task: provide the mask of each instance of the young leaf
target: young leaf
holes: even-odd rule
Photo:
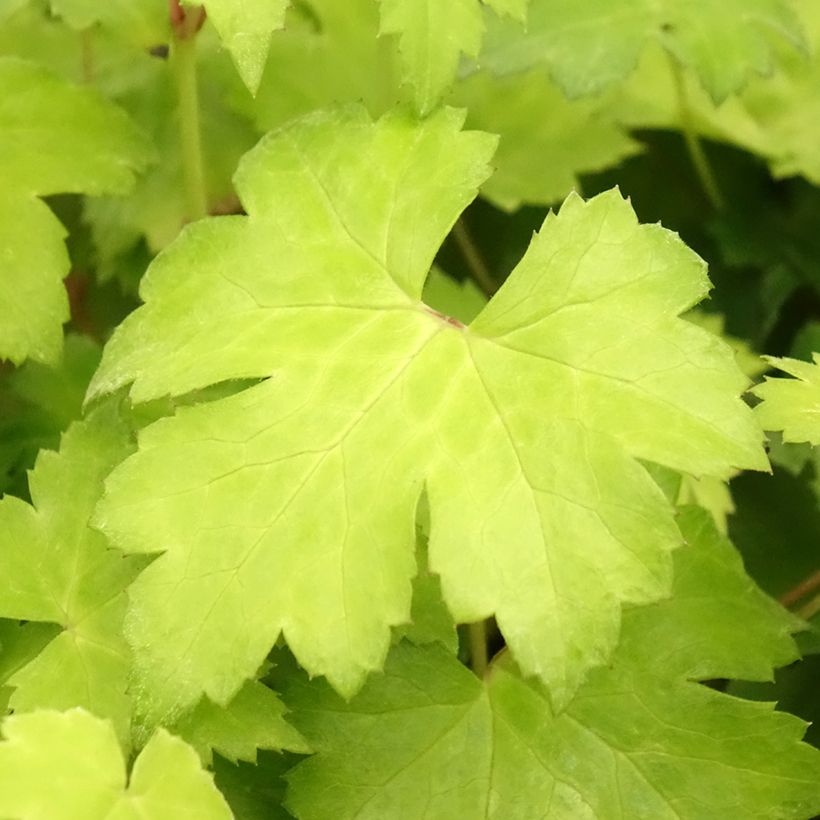
[[[381,34],[398,34],[400,53],[405,76],[414,88],[416,108],[421,115],[427,115],[433,110],[455,78],[461,53],[476,57],[481,44],[484,28],[481,6],[476,0],[453,0],[443,3],[432,0],[378,0],[381,4]],[[499,14],[510,14],[522,23],[525,15],[527,0],[488,0],[488,4]]]
[[[144,711],[154,721],[206,694],[223,704],[256,670],[281,629],[305,669],[327,676],[337,690],[350,696],[384,660],[391,625],[408,621],[414,562],[416,504],[426,482],[431,512],[430,569],[440,576],[446,603],[458,622],[472,622],[493,614],[524,672],[544,678],[558,707],[566,703],[591,668],[607,659],[618,637],[620,601],[649,602],[669,592],[671,550],[680,542],[670,506],[637,459],[651,460],[689,473],[725,476],[738,467],[766,469],[760,431],[738,395],[747,383],[721,340],[677,317],[707,293],[704,263],[660,225],[640,226],[629,204],[613,191],[585,203],[574,195],[548,220],[507,282],[469,328],[427,308],[418,298],[438,244],[486,176],[493,138],[459,130],[464,115],[446,108],[420,124],[395,111],[373,125],[361,107],[309,117],[267,137],[243,162],[235,180],[247,213],[195,224],[150,268],[141,294],[148,304],[127,318],[108,345],[89,393],[97,396],[130,382],[133,401],[145,400],[239,377],[272,377],[225,400],[199,404],[144,430],[139,453],[113,472],[95,522],[128,552],[167,551],[132,586],[129,627]]]
[[[764,401],[755,408],[759,422],[764,429],[782,431],[784,442],[808,442],[815,446],[820,446],[820,353],[813,353],[813,363],[789,358],[767,358],[772,365],[795,377],[795,379],[767,378],[764,383],[755,387],[752,392]]]
[[[753,74],[769,74],[773,68],[773,40],[784,38],[794,47],[804,46],[799,20],[784,0],[727,0],[718,4],[709,0],[631,0],[615,4],[608,0],[590,0],[581,4],[571,0],[531,0],[526,33],[512,23],[492,22],[481,57],[481,65],[500,73],[517,72],[539,64],[546,65],[555,80],[571,98],[596,93],[623,80],[635,69],[644,48],[655,39],[682,65],[693,68],[713,100],[718,103],[739,90]]]
[[[12,675],[9,682],[16,687],[9,703],[17,712],[41,707],[58,708],[82,706],[111,719],[124,742],[129,738],[131,709],[126,689],[130,653],[121,631],[125,605],[124,589],[145,563],[141,558],[124,557],[110,549],[105,536],[88,528],[88,519],[102,489],[102,480],[112,468],[131,451],[130,432],[111,405],[103,405],[84,421],[73,424],[63,438],[60,453],[42,451],[29,478],[33,507],[10,495],[0,501],[0,574],[5,580],[0,592],[0,616],[61,624],[62,630],[36,657]]]
[[[157,732],[136,760],[129,777],[112,725],[81,709],[73,709],[67,712],[43,711],[7,717],[2,726],[5,741],[0,744],[0,814],[22,820],[162,820],[172,817],[181,820],[230,820],[233,815],[208,774],[201,769],[195,753],[181,740],[162,730]]]
[[[29,357],[42,362],[56,363],[62,347],[61,325],[68,319],[68,301],[61,281],[69,271],[69,260],[63,243],[64,229],[37,196],[61,192],[122,193],[132,183],[135,170],[141,169],[149,156],[146,143],[123,113],[88,89],[73,87],[40,67],[12,58],[0,58],[0,177],[4,181],[0,201],[0,311],[4,318],[0,328],[0,356],[18,364]]]
[[[203,5],[226,48],[230,53],[245,84],[254,95],[259,86],[264,68],[272,33],[282,28],[290,0],[184,0],[186,5]]]
[[[772,666],[793,660],[796,650],[788,633],[800,624],[753,586],[731,544],[718,536],[704,511],[690,509],[683,514],[682,529],[690,543],[675,554],[675,581],[672,599],[625,613],[622,640],[609,667],[595,670],[562,714],[556,715],[538,682],[525,680],[506,655],[496,659],[483,683],[441,648],[400,646],[391,652],[384,675],[375,675],[348,705],[320,681],[311,683],[294,676],[285,696],[295,721],[317,753],[291,771],[286,805],[302,820],[368,820],[392,815],[406,820],[461,817],[528,818],[709,818],[809,817],[820,808],[820,752],[798,742],[805,725],[792,716],[772,711],[771,705],[741,701],[695,683],[691,679],[729,675],[770,677]]]

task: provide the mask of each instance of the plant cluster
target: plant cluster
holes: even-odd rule
[[[808,0],[139,0],[0,0],[0,816],[22,820],[293,818],[300,820],[783,818],[807,820],[820,812],[820,705],[820,233],[820,9]]]

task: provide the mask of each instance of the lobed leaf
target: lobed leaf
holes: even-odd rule
[[[7,717],[2,726],[5,739],[0,745],[0,814],[22,820],[161,820],[172,817],[182,820],[229,820],[233,816],[224,800],[213,784],[212,777],[201,769],[195,753],[184,742],[162,730],[158,731],[137,758],[129,777],[112,725],[81,709],[73,709],[67,712],[43,711]]]
[[[63,437],[60,452],[42,451],[30,476],[31,506],[10,495],[0,501],[0,572],[5,581],[0,593],[0,613],[2,617],[60,624],[60,632],[33,658],[10,677],[9,683],[15,687],[9,703],[16,711],[82,706],[110,719],[125,743],[130,737],[131,706],[126,689],[131,654],[121,632],[126,603],[124,590],[145,563],[140,557],[125,557],[111,549],[105,536],[88,528],[88,518],[102,491],[103,477],[132,450],[130,430],[110,403],[99,408],[84,421],[73,424]]]
[[[500,73],[523,71],[535,65],[544,65],[570,98],[595,93],[623,81],[635,68],[646,45],[657,40],[679,64],[693,68],[716,104],[741,89],[750,77],[773,71],[773,40],[786,40],[794,47],[805,47],[800,24],[791,7],[782,0],[728,0],[719,4],[706,0],[618,0],[594,0],[580,4],[570,0],[532,0],[525,33],[514,24],[496,23],[489,28],[480,64]]]
[[[419,113],[426,116],[436,107],[456,77],[459,60],[462,54],[476,57],[480,48],[484,30],[481,5],[475,0],[451,0],[447,4],[432,0],[379,0],[381,7],[380,34],[399,34],[399,48],[404,76],[414,87],[414,102]],[[491,0],[487,4],[499,14],[507,14],[523,22],[528,0]]]
[[[789,635],[800,623],[753,586],[732,546],[716,532],[706,513],[692,508],[680,520],[689,545],[675,553],[675,584],[671,599],[625,613],[622,640],[609,666],[593,672],[562,714],[556,714],[539,683],[523,677],[506,653],[496,658],[483,682],[440,647],[399,646],[390,653],[384,674],[375,675],[350,703],[344,703],[327,686],[295,677],[285,695],[295,721],[317,752],[290,772],[286,805],[302,820],[453,818],[645,818],[710,818],[808,817],[820,808],[820,752],[799,742],[805,725],[794,717],[773,711],[771,705],[741,701],[692,682],[691,678],[743,675],[770,677],[772,665],[790,662],[797,652]]]
[[[656,225],[640,226],[628,203],[613,191],[585,203],[574,195],[548,220],[505,285],[468,328],[426,307],[418,298],[438,244],[485,178],[494,140],[486,134],[459,131],[463,115],[447,108],[420,123],[394,111],[374,125],[360,107],[308,117],[272,134],[244,159],[235,181],[248,214],[193,224],[151,268],[141,290],[147,304],[127,319],[110,342],[89,393],[94,397],[129,383],[137,402],[239,377],[264,379],[234,396],[185,409],[143,431],[139,452],[113,472],[94,520],[126,552],[166,552],[132,585],[128,635],[136,655],[136,695],[149,723],[195,703],[203,693],[224,704],[256,670],[281,630],[301,663],[349,697],[384,660],[391,626],[409,620],[417,499],[426,485],[431,510],[430,569],[440,576],[446,605],[459,623],[494,614],[519,664],[546,682],[557,709],[568,702],[591,668],[607,660],[618,638],[620,602],[647,602],[669,593],[672,549],[681,541],[669,503],[637,459],[647,459],[685,472],[726,477],[735,467],[766,468],[760,433],[739,395],[746,384],[727,345],[677,316],[707,293],[706,266],[673,235]]]
[[[794,379],[771,378],[767,377],[763,384],[758,385],[751,391],[764,401],[754,409],[763,429],[782,431],[784,442],[808,442],[814,446],[820,446],[820,354],[813,353],[813,364],[796,359],[768,357],[768,361],[774,366],[791,375]]]
[[[40,67],[12,58],[0,58],[0,174],[4,186],[0,199],[0,311],[5,318],[0,329],[0,356],[18,364],[27,358],[49,363],[57,362],[62,346],[61,326],[68,318],[68,301],[61,281],[69,271],[69,261],[63,242],[65,231],[50,211],[36,196],[61,192],[122,193],[133,182],[134,172],[144,166],[150,153],[142,137],[122,112],[88,89],[73,87]]]

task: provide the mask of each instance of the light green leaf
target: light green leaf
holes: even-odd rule
[[[206,699],[202,701],[176,724],[173,730],[197,751],[204,765],[211,766],[214,750],[232,762],[245,761],[256,762],[258,749],[286,750],[305,753],[309,750],[301,736],[284,718],[286,710],[276,693],[258,681],[248,681],[226,707],[221,707]]]
[[[423,296],[424,303],[443,314],[453,317],[463,324],[470,324],[486,305],[488,300],[471,279],[457,281],[443,272],[440,268],[433,266],[424,285]]]
[[[812,55],[810,60],[783,48],[780,56],[778,71],[751,84],[742,97],[743,105],[767,137],[771,168],[774,175],[781,178],[801,174],[815,184],[820,184],[820,150],[812,129],[820,113],[820,97],[817,92],[820,81],[820,7],[811,0],[797,0],[794,4],[806,31]]]
[[[404,76],[415,89],[414,101],[419,113],[426,116],[434,109],[455,78],[461,54],[477,57],[484,31],[481,5],[475,0],[453,0],[443,3],[432,0],[379,0],[381,7],[380,34],[399,34],[399,48]],[[523,21],[527,0],[494,0],[488,4],[498,13],[513,15],[519,22]]]
[[[225,47],[230,53],[245,84],[252,94],[256,94],[264,69],[272,33],[283,27],[290,0],[183,0],[184,4],[190,6],[203,5]]]
[[[820,808],[820,752],[798,742],[805,724],[789,715],[774,712],[770,704],[746,703],[688,680],[738,674],[770,677],[772,665],[790,662],[797,652],[789,634],[799,623],[752,585],[731,545],[719,537],[702,511],[688,510],[681,523],[689,544],[676,553],[675,588],[671,600],[625,613],[622,642],[608,667],[594,671],[562,714],[555,713],[538,682],[524,680],[507,655],[497,658],[483,683],[441,648],[400,646],[390,653],[384,675],[375,674],[349,704],[323,684],[294,677],[285,695],[294,721],[318,752],[290,772],[287,805],[302,820],[477,818],[558,818],[682,820],[721,817],[743,820],[764,817],[809,817]]]
[[[112,725],[79,708],[65,712],[45,711],[7,717],[2,726],[5,739],[0,745],[0,814],[20,820],[165,820],[230,820],[232,814],[207,773],[201,769],[195,753],[184,742],[162,730],[158,731],[138,757],[128,778],[123,758]]]
[[[500,145],[495,159],[496,171],[482,188],[482,194],[499,207],[512,211],[524,204],[552,203],[561,200],[578,185],[578,175],[602,170],[639,151],[639,145],[627,135],[612,113],[603,109],[599,100],[568,100],[543,72],[535,70],[523,75],[497,77],[486,71],[472,75],[457,85],[452,96],[452,102],[469,110],[467,126],[500,134]]]
[[[5,318],[0,329],[0,357],[19,363],[29,357],[42,362],[56,363],[62,347],[62,325],[68,318],[68,301],[61,281],[69,271],[69,261],[63,242],[65,232],[55,217],[35,196],[61,192],[122,193],[133,181],[134,174],[147,160],[147,146],[123,113],[88,89],[75,88],[40,67],[12,58],[0,58],[0,177],[3,181],[0,207],[0,313]]]
[[[391,626],[409,620],[417,500],[426,483],[431,508],[430,570],[440,576],[444,600],[457,622],[473,622],[493,614],[523,669],[546,680],[557,705],[566,704],[591,667],[606,661],[618,637],[620,602],[651,601],[668,593],[672,549],[680,542],[670,506],[637,459],[651,460],[689,473],[725,476],[737,467],[766,468],[760,433],[739,394],[746,385],[727,346],[708,333],[677,317],[707,293],[704,263],[660,225],[642,226],[617,191],[586,202],[572,196],[546,223],[505,285],[468,328],[427,308],[418,298],[438,244],[485,177],[494,141],[486,134],[459,131],[463,115],[446,108],[420,124],[397,112],[373,124],[361,108],[311,116],[267,137],[242,163],[236,182],[248,215],[197,222],[151,266],[141,293],[147,304],[124,321],[109,344],[90,391],[92,397],[130,383],[132,400],[143,401],[238,377],[273,377],[224,400],[200,404],[144,430],[139,453],[113,472],[95,521],[126,552],[167,551],[134,583],[129,624],[144,712],[150,721],[198,700],[202,692],[224,704],[256,670],[281,629],[301,664],[350,696],[385,658]]]
[[[401,59],[404,76],[413,85],[415,104],[420,114],[425,115],[434,109],[454,79],[461,53],[476,57],[480,47],[484,28],[481,9],[476,0],[453,0],[443,3],[432,0],[381,0],[381,34],[398,34]]]
[[[145,562],[112,551],[103,535],[88,528],[88,518],[102,490],[103,477],[131,451],[129,430],[109,404],[101,406],[84,422],[75,423],[63,437],[60,452],[42,451],[29,480],[33,507],[10,495],[0,501],[0,574],[5,579],[0,594],[0,616],[59,624],[63,630],[32,660],[9,678],[15,689],[9,705],[19,712],[41,707],[60,708],[83,706],[112,719],[122,740],[129,738],[131,708],[126,689],[130,652],[121,632],[125,604],[124,589]]]
[[[400,101],[398,56],[392,38],[379,37],[379,4],[374,0],[311,0],[309,5],[301,3],[292,6],[288,13],[285,27],[272,41],[265,73],[250,111],[259,129],[264,132],[278,128],[291,119],[317,109],[340,103],[363,102],[373,116],[380,115]]]
[[[679,64],[693,68],[715,103],[738,91],[752,75],[772,72],[774,43],[786,39],[794,48],[804,45],[798,18],[784,0],[728,0],[719,4],[708,0],[620,0],[590,0],[581,4],[572,0],[531,0],[526,32],[511,23],[492,21],[481,57],[481,65],[501,73],[521,71],[542,63],[570,97],[597,93],[624,80],[635,68],[645,47],[653,41],[659,42]]]
[[[820,353],[813,353],[813,364],[796,359],[767,357],[768,361],[775,367],[795,377],[794,379],[766,378],[765,382],[755,387],[752,392],[764,401],[755,408],[758,420],[765,430],[783,431],[783,442],[808,442],[814,446],[820,446]]]

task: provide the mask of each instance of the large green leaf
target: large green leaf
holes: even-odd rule
[[[0,814],[20,820],[192,820],[230,820],[233,815],[208,774],[201,769],[195,752],[178,738],[160,729],[137,758],[129,776],[112,725],[80,709],[65,712],[43,711],[6,718],[2,726],[5,741],[0,744]]]
[[[63,437],[60,452],[42,451],[29,478],[33,507],[10,495],[0,501],[0,575],[5,579],[0,593],[0,616],[59,624],[62,631],[34,658],[9,678],[15,690],[9,703],[17,712],[42,707],[62,709],[80,705],[112,720],[122,740],[129,740],[131,709],[126,691],[130,652],[121,631],[126,602],[123,591],[145,562],[141,558],[125,557],[110,549],[106,537],[88,527],[88,518],[101,493],[103,477],[131,451],[130,430],[108,404],[95,411],[86,421],[75,423]]]
[[[795,377],[795,379],[767,378],[764,383],[754,388],[753,392],[764,401],[756,409],[758,419],[765,430],[783,431],[784,442],[808,442],[815,446],[820,446],[820,353],[813,353],[813,363],[789,358],[770,358],[770,362],[779,369]]]
[[[404,76],[414,88],[414,99],[419,114],[429,114],[438,103],[455,78],[461,54],[476,57],[480,48],[484,30],[481,4],[475,0],[453,0],[443,3],[438,0],[378,0],[381,4],[381,34],[399,34],[399,48]],[[487,0],[487,5],[495,9],[497,13],[511,15],[521,23],[524,18],[528,0]]]
[[[284,696],[293,710],[292,717],[317,752],[290,772],[287,805],[302,820],[422,820],[458,818],[558,818],[684,820],[691,818],[804,818],[820,810],[820,752],[798,742],[806,725],[790,715],[774,712],[770,704],[743,702],[691,681],[727,675],[769,678],[773,666],[792,661],[797,651],[788,633],[800,624],[752,585],[731,545],[719,536],[703,511],[689,509],[680,523],[689,543],[675,554],[675,582],[672,599],[625,613],[621,644],[608,667],[594,671],[562,714],[556,714],[539,683],[524,679],[506,654],[496,659],[483,683],[441,648],[400,646],[390,653],[384,675],[375,675],[349,704],[323,684],[294,676]]]
[[[596,93],[625,79],[635,68],[645,46],[657,40],[677,62],[694,69],[711,97],[718,103],[741,88],[752,75],[772,72],[774,41],[785,39],[795,46],[803,45],[800,23],[789,5],[781,0],[662,0],[588,0],[582,4],[572,0],[531,0],[526,32],[512,23],[492,21],[480,64],[503,73],[518,71],[543,63],[570,97]]]
[[[40,67],[12,58],[0,58],[0,176],[4,183],[0,198],[0,293],[0,357],[19,363],[30,357],[38,361],[53,363],[58,360],[62,345],[61,325],[68,319],[68,301],[61,281],[69,271],[69,260],[63,243],[64,231],[57,219],[36,196],[61,192],[122,193],[132,184],[135,170],[141,168],[149,156],[145,142],[124,114],[89,89],[73,87]]]
[[[139,453],[113,472],[95,521],[126,552],[165,552],[132,586],[128,636],[135,650],[142,710],[151,721],[205,693],[222,704],[254,673],[281,629],[300,662],[349,696],[384,661],[391,626],[409,620],[417,499],[426,483],[431,509],[430,570],[440,575],[446,603],[459,623],[495,616],[520,665],[546,680],[557,707],[567,702],[592,666],[606,661],[618,637],[620,601],[646,602],[669,592],[672,549],[680,542],[670,506],[637,459],[646,459],[694,474],[726,476],[736,467],[766,468],[760,433],[739,395],[746,384],[728,346],[677,316],[704,296],[709,286],[702,261],[660,225],[642,226],[617,191],[585,203],[574,195],[546,223],[503,288],[468,328],[426,307],[418,298],[438,244],[486,176],[494,140],[486,134],[459,131],[463,114],[446,108],[422,123],[396,112],[373,124],[360,107],[308,117],[266,138],[242,163],[236,182],[247,213],[193,224],[151,267],[141,293],[147,304],[128,318],[108,345],[90,391],[92,397],[128,384],[136,402],[245,376],[265,380],[228,398],[185,409],[143,431]]]

